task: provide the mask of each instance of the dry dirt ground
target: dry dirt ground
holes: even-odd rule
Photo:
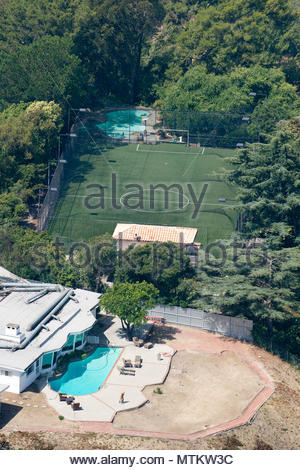
[[[178,350],[173,359],[171,371],[165,383],[161,387],[163,395],[153,394],[153,387],[148,387],[145,392],[150,400],[149,404],[138,410],[118,415],[113,423],[115,427],[128,427],[132,426],[136,429],[150,427],[166,421],[166,416],[174,416],[165,426],[173,427],[190,425],[191,430],[209,424],[209,420],[218,419],[219,413],[226,413],[235,401],[234,392],[244,397],[255,393],[260,386],[259,380],[251,371],[241,367],[241,362],[232,352],[250,357],[260,365],[271,377],[275,386],[275,392],[267,402],[261,407],[252,423],[217,435],[192,441],[186,441],[113,435],[106,433],[80,432],[75,423],[59,420],[54,410],[48,406],[43,395],[36,393],[34,386],[21,395],[3,394],[3,411],[0,421],[0,447],[15,449],[212,449],[300,449],[300,372],[276,357],[257,347],[196,329],[166,325],[155,329],[153,339],[157,342],[168,344]],[[216,401],[224,400],[225,406],[211,407],[210,414],[203,405],[206,401],[208,392]],[[228,381],[226,370],[232,374],[236,371],[237,386],[234,390]],[[183,405],[172,410],[172,401],[176,395]],[[194,402],[187,401],[187,393],[193,389]],[[216,354],[209,366],[206,360],[212,353]],[[220,387],[220,383],[224,384],[222,393],[215,394]],[[191,369],[194,380],[187,376]]]
[[[119,413],[114,420],[114,426],[119,429],[127,429],[168,432],[182,434],[188,434],[210,428],[240,416],[249,403],[264,386],[258,375],[249,368],[234,352],[228,351],[218,354],[205,353],[189,350],[191,351],[178,351],[172,361],[172,365],[167,381],[160,387],[162,394],[154,393],[155,387],[148,387],[143,391],[150,402],[137,410]]]

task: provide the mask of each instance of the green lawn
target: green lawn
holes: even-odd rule
[[[107,232],[112,233],[117,222],[197,227],[198,231],[197,240],[205,245],[215,239],[227,237],[235,229],[236,210],[232,206],[236,204],[234,188],[224,181],[224,172],[229,167],[224,157],[232,155],[233,150],[216,148],[188,148],[181,144],[138,145],[134,144],[105,147],[94,144],[88,147],[82,143],[78,145],[77,155],[66,169],[67,175],[54,216],[49,226],[50,234],[74,241],[85,240]],[[183,205],[179,206],[179,187],[172,187],[168,193],[169,200],[167,208],[165,202],[165,191],[161,188],[155,190],[152,202],[150,186],[160,184],[168,185],[174,184],[181,185],[183,193]],[[93,206],[101,202],[105,207],[89,208],[86,204],[86,196],[100,192],[97,188],[87,188],[91,184],[104,186],[100,198],[89,198],[88,203]],[[195,213],[195,207],[192,194],[198,199],[206,182],[208,186],[199,213]],[[116,179],[116,204],[113,203],[112,174]],[[219,198],[226,198],[226,202],[219,202]]]

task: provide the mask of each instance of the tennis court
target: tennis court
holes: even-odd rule
[[[183,144],[161,143],[157,145],[135,144],[114,144],[79,141],[77,145],[77,154],[67,168],[67,174],[54,215],[49,225],[50,233],[68,241],[87,240],[95,236],[113,232],[117,222],[162,225],[170,225],[194,227],[198,229],[197,240],[205,245],[215,239],[228,237],[235,227],[238,203],[236,199],[235,188],[225,181],[225,172],[230,168],[226,158],[232,155],[234,150],[221,148],[187,147]],[[200,209],[199,201],[202,197]]]

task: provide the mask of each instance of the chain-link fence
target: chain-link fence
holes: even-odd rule
[[[216,112],[186,112],[174,110],[160,110],[143,107],[108,107],[98,112],[85,111],[80,113],[72,127],[72,132],[76,133],[77,138],[68,138],[63,153],[58,159],[57,166],[38,216],[38,231],[46,230],[51,222],[52,226],[66,227],[63,219],[54,217],[56,204],[59,199],[63,180],[70,165],[63,163],[64,160],[71,161],[74,157],[75,150],[77,154],[88,145],[94,145],[100,156],[102,146],[125,145],[129,143],[157,144],[170,143],[179,144],[176,150],[188,146],[203,147],[199,152],[206,150],[205,155],[218,155],[222,157],[232,148],[244,146],[246,142],[251,142],[259,140],[259,124],[247,116]],[[74,217],[67,225],[67,233],[59,229],[59,234],[71,241],[78,240],[75,227],[79,224]],[[210,233],[212,228],[202,225],[201,241],[207,244],[211,241]],[[239,216],[232,222],[237,230],[242,230],[243,222]],[[91,229],[91,237],[99,233],[93,228],[107,221],[96,220]],[[223,238],[224,233],[220,233],[218,237]],[[213,151],[209,151],[208,147],[213,147]],[[110,232],[112,227],[108,226]]]
[[[254,341],[256,345],[279,357],[283,360],[300,369],[300,356],[293,353],[282,344],[280,346],[277,342],[272,340],[272,338],[267,339],[257,338],[257,335],[255,335],[255,341]]]
[[[46,195],[38,214],[38,223],[37,230],[39,231],[46,230],[52,217],[54,213],[64,179],[66,165],[72,160],[74,152],[74,143],[72,137],[68,137],[66,144],[62,153],[58,156],[57,163],[54,173],[52,177],[49,182]],[[50,172],[50,166],[48,170]]]
[[[78,133],[90,133],[114,143],[119,142],[153,144],[164,143],[176,143],[186,145],[211,147],[230,148],[242,146],[247,142],[259,142],[260,127],[259,122],[253,118],[240,114],[220,112],[209,112],[166,110],[161,110],[143,107],[131,108],[123,105],[119,107],[108,107],[98,112],[86,112],[83,118],[84,124],[78,127]]]

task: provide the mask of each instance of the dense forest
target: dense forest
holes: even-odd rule
[[[267,347],[271,339],[295,354],[300,354],[299,274],[300,270],[299,237],[300,203],[299,199],[300,117],[300,7],[299,2],[283,0],[9,0],[0,4],[0,264],[23,276],[102,290],[101,275],[107,274],[122,282],[149,281],[158,288],[161,302],[199,307],[211,312],[245,316],[255,321],[255,339]],[[77,269],[46,233],[39,233],[29,228],[30,210],[47,186],[48,161],[56,158],[58,135],[66,131],[69,108],[88,107],[95,111],[107,105],[140,104],[167,110],[247,114],[260,124],[261,139],[259,143],[250,143],[232,158],[233,171],[226,178],[239,187],[239,198],[244,207],[245,229],[231,255],[221,267],[218,263],[221,253],[214,252],[214,266],[203,261],[197,271],[185,260],[184,268],[177,262],[170,268],[153,274],[150,265],[151,255],[149,247],[138,248],[132,254],[138,266],[134,273],[128,265],[106,269],[99,264]],[[262,256],[260,247],[254,247],[253,256],[258,263],[245,263],[245,249],[254,239],[264,242],[269,252]],[[115,248],[105,246],[100,255],[101,260],[115,260]],[[37,265],[31,261],[38,245],[42,247],[45,263]],[[231,246],[238,234],[232,234],[232,239],[222,242]],[[90,241],[92,249],[97,244],[98,239]],[[163,260],[165,247],[160,247]]]

